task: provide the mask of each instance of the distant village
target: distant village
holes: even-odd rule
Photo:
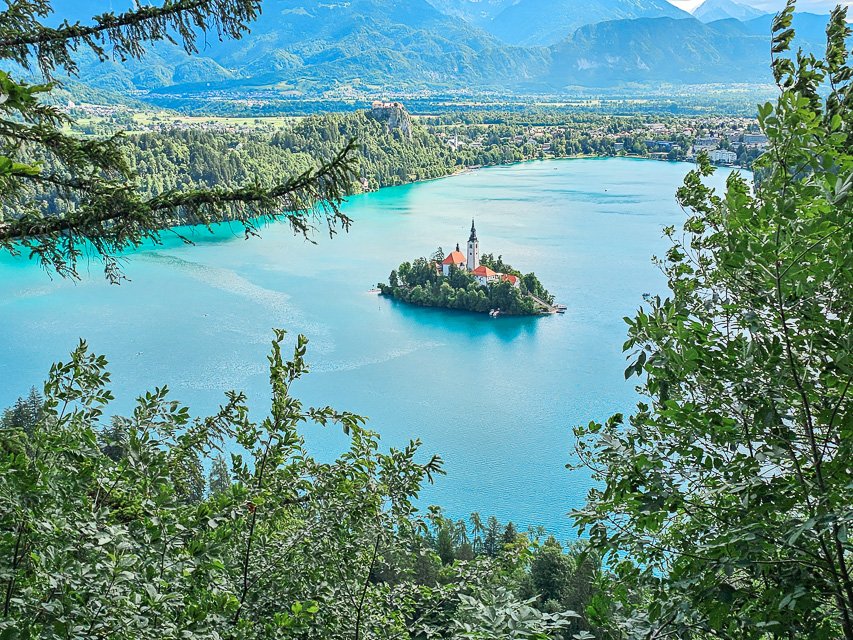
[[[667,160],[693,161],[700,152],[706,152],[714,164],[729,166],[748,166],[767,147],[767,137],[759,131],[757,120],[753,118],[720,116],[694,117],[672,116],[656,122],[653,118],[602,116],[559,124],[523,125],[517,124],[495,125],[480,123],[433,123],[431,116],[414,116],[415,121],[422,124],[453,152],[469,151],[475,154],[495,149],[518,149],[527,157],[563,157],[573,155],[625,155]],[[84,133],[99,134],[118,129],[139,132],[163,132],[175,130],[192,130],[229,133],[242,133],[279,130],[296,118],[252,117],[239,118],[189,117],[163,112],[145,113],[143,118],[138,111],[124,105],[106,105],[68,101],[62,110],[79,119]],[[405,110],[401,101],[374,100],[369,104],[372,111]]]
[[[752,118],[732,117],[708,117],[704,118],[672,118],[670,122],[648,122],[614,130],[612,120],[602,118],[602,124],[587,123],[581,133],[591,144],[588,155],[632,155],[664,160],[676,160],[693,161],[701,151],[707,153],[712,163],[730,166],[746,164],[764,151],[768,143],[767,137],[759,131],[757,120]],[[525,127],[523,132],[512,135],[496,135],[488,126],[477,128],[469,126],[447,127],[436,134],[455,152],[466,148],[479,150],[500,143],[521,147],[535,147],[542,158],[572,155],[560,149],[560,144],[580,132],[577,124],[565,125],[541,125]]]

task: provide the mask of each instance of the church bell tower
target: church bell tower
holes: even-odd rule
[[[478,267],[480,263],[479,260],[479,245],[473,218],[472,220],[471,231],[467,246],[467,270],[472,271]]]

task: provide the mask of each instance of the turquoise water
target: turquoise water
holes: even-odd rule
[[[571,426],[631,410],[636,399],[633,383],[624,381],[624,316],[633,314],[644,292],[664,293],[665,281],[649,260],[666,249],[661,228],[684,220],[673,194],[691,165],[623,159],[587,159],[539,162],[489,169],[442,180],[389,189],[352,198],[345,210],[356,221],[350,233],[312,245],[294,237],[283,224],[267,228],[260,239],[243,240],[238,230],[196,235],[196,247],[177,244],[132,255],[124,266],[130,281],[118,286],[106,285],[96,262],[81,283],[51,279],[34,264],[2,256],[0,271],[0,406],[6,406],[44,378],[51,362],[65,357],[81,337],[110,360],[118,409],[127,409],[138,394],[164,382],[197,415],[215,411],[229,388],[247,391],[257,418],[268,405],[266,361],[273,326],[308,335],[312,371],[295,390],[310,404],[328,404],[365,415],[388,447],[421,437],[424,455],[441,454],[448,474],[424,492],[423,503],[439,503],[455,518],[476,510],[524,525],[541,524],[565,539],[573,535],[567,512],[582,505],[591,481],[585,472],[566,470],[565,464],[574,460]],[[499,254],[522,271],[533,271],[569,310],[564,316],[495,319],[472,314],[409,307],[365,292],[400,262],[466,241],[472,216],[476,218],[481,251]],[[311,428],[311,443],[322,458],[333,455],[345,442],[337,431]]]

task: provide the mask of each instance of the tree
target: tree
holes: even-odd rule
[[[0,429],[0,638],[60,638],[260,640],[283,638],[415,639],[429,637],[490,637],[556,638],[576,614],[540,612],[511,592],[516,576],[526,570],[529,554],[520,549],[502,554],[499,560],[483,557],[452,562],[454,523],[432,508],[427,516],[448,556],[445,567],[430,547],[414,503],[424,483],[442,471],[439,457],[419,461],[418,442],[384,452],[362,417],[327,407],[307,408],[292,391],[305,372],[306,339],[298,337],[289,362],[282,357],[283,332],[277,332],[269,359],[273,409],[261,423],[250,422],[245,396],[231,391],[216,415],[196,420],[161,387],[140,396],[131,415],[110,423],[123,435],[123,455],[112,457],[98,444],[104,431],[98,425],[113,401],[104,357],[92,355],[82,341],[68,362],[55,364],[45,385],[43,412],[30,435],[16,425]],[[332,462],[315,460],[306,446],[301,424],[340,425],[350,445]],[[207,459],[227,443],[238,445],[228,470],[221,455],[215,462],[221,491],[208,497],[193,495],[194,460]]]
[[[90,248],[103,259],[106,277],[115,283],[122,278],[116,258],[121,251],[140,245],[144,241],[159,242],[159,233],[180,224],[208,227],[219,220],[233,220],[242,226],[247,235],[256,233],[260,223],[286,218],[295,231],[309,237],[322,222],[332,235],[339,226],[347,230],[350,220],[338,207],[354,178],[351,141],[328,161],[269,187],[255,183],[207,189],[169,190],[150,196],[141,194],[119,143],[119,136],[98,140],[82,139],[62,132],[70,119],[47,101],[61,74],[76,73],[73,53],[82,47],[90,50],[103,62],[110,57],[141,58],[150,44],[177,37],[191,54],[200,33],[215,32],[218,37],[240,38],[260,10],[260,0],[170,0],[161,6],[140,6],[119,15],[108,13],[96,17],[90,25],[64,23],[54,29],[41,22],[51,13],[50,0],[11,0],[0,14],[0,61],[17,64],[30,71],[35,64],[47,82],[35,85],[15,80],[9,72],[0,72],[0,249],[15,254],[26,252],[62,276],[77,277],[77,262]],[[42,210],[35,204],[44,198],[52,203],[51,210]]]
[[[518,640],[534,638],[549,638],[565,629],[573,618],[579,617],[575,612],[545,613],[531,606],[534,600],[519,602],[513,594],[504,588],[498,588],[483,601],[467,595],[459,595],[462,602],[455,624],[457,633],[452,636],[476,640],[492,640],[498,638],[509,640]]]
[[[502,535],[500,529],[500,524],[495,516],[490,516],[487,521],[485,536],[483,543],[483,552],[490,557],[496,557],[502,548]]]
[[[418,442],[379,453],[377,439],[359,416],[327,407],[307,409],[289,389],[305,372],[305,338],[297,339],[292,360],[285,362],[281,354],[282,333],[278,332],[270,359],[273,413],[259,425],[249,421],[244,395],[231,392],[217,415],[196,420],[161,387],[140,397],[132,415],[121,422],[126,435],[126,455],[115,461],[98,446],[98,422],[112,400],[105,358],[91,355],[83,342],[67,362],[54,365],[45,387],[44,414],[29,437],[17,426],[0,430],[0,637],[63,638],[72,632],[78,637],[143,638],[249,638],[290,637],[313,627],[312,637],[368,637],[366,629],[398,625],[395,611],[385,605],[386,587],[368,580],[380,546],[397,549],[412,543],[414,499],[422,482],[441,470],[439,458],[416,463]],[[234,488],[210,500],[195,499],[193,461],[234,439],[245,454],[233,457]],[[349,448],[332,464],[314,461],[297,426],[304,422],[339,425],[349,437]],[[405,606],[405,589],[395,596]]]
[[[454,542],[460,545],[469,543],[469,539],[468,535],[467,526],[465,520],[460,518],[455,522],[454,527]]]
[[[436,549],[442,564],[447,565],[452,564],[455,558],[454,555],[453,530],[451,522],[446,521],[442,521],[439,526],[436,538]]]
[[[532,563],[530,572],[533,591],[540,597],[543,603],[550,601],[559,602],[564,598],[571,575],[571,561],[568,555],[564,554],[561,545],[552,536],[538,551]]]
[[[469,520],[471,525],[472,541],[472,547],[475,554],[482,551],[482,537],[485,532],[481,516],[478,512],[473,512],[470,516]]]
[[[171,477],[176,497],[181,502],[187,504],[199,504],[205,496],[206,485],[203,467],[198,454],[194,455],[189,454],[182,457],[181,461],[171,469]]]
[[[505,545],[512,544],[517,542],[518,534],[517,528],[515,527],[514,523],[510,522],[506,525],[502,537],[502,543]]]
[[[223,454],[217,454],[214,458],[211,466],[211,470],[209,475],[208,486],[210,494],[214,497],[226,492],[231,488],[232,482],[229,469]]]
[[[630,320],[626,349],[634,355],[625,376],[642,375],[640,390],[647,398],[626,424],[620,416],[577,429],[580,455],[602,485],[574,517],[616,573],[607,604],[600,601],[594,613],[625,637],[740,638],[853,638],[853,546],[848,534],[853,521],[850,461],[853,457],[853,416],[849,393],[853,371],[853,224],[853,93],[845,43],[850,34],[843,8],[831,12],[826,59],[798,53],[796,62],[783,57],[793,37],[793,0],[773,23],[773,72],[781,92],[775,103],[759,106],[759,122],[769,141],[768,151],[757,161],[755,192],[737,172],[729,177],[724,195],[718,195],[701,181],[714,171],[705,157],[687,178],[677,197],[689,214],[682,235],[668,229],[673,245],[661,263],[673,295],[665,300],[654,298]]]
[[[42,418],[43,408],[43,398],[34,386],[26,398],[20,397],[11,408],[5,410],[0,417],[0,427],[7,429],[20,429],[30,435],[38,422]]]
[[[113,416],[108,426],[98,432],[97,438],[100,450],[105,455],[112,460],[116,462],[126,458],[129,447],[130,426],[129,421],[121,416]]]

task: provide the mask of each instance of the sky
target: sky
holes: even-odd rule
[[[827,13],[838,4],[845,5],[849,7],[853,6],[853,0],[798,0],[797,7],[798,11],[817,13]],[[749,5],[768,12],[777,11],[784,6],[784,0],[735,0],[739,3]],[[692,11],[696,7],[701,4],[703,0],[669,0],[670,3],[688,11]]]
[[[853,14],[853,0],[797,0],[797,11],[826,14],[839,3],[851,7],[851,14]],[[86,17],[90,14],[89,7],[96,6],[101,10],[121,10],[131,5],[131,0],[89,0],[83,4],[87,4]],[[786,0],[733,0],[737,3],[749,5],[768,12],[776,12],[784,6]],[[54,0],[54,6],[58,15],[78,17],[80,0]],[[667,0],[672,4],[690,12],[704,1],[702,0]],[[142,0],[147,4],[151,0]],[[155,4],[161,4],[158,0]],[[75,7],[78,11],[72,11]]]

